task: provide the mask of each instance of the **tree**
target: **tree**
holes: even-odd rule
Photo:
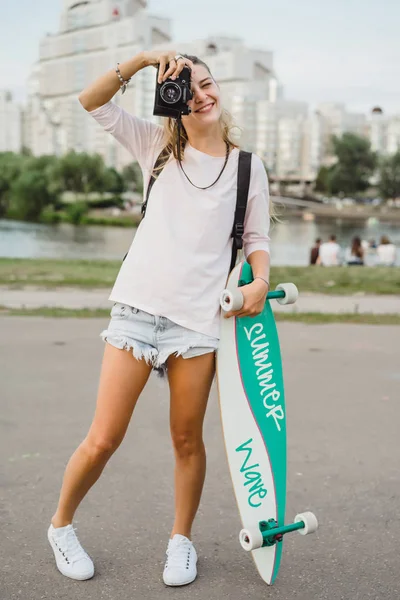
[[[62,190],[62,183],[58,175],[59,158],[54,155],[44,155],[37,157],[32,156],[25,162],[25,169],[38,171],[42,172],[46,179],[48,191],[52,197],[53,204],[57,203],[60,194]]]
[[[33,221],[37,221],[44,207],[51,204],[53,198],[48,188],[48,181],[43,171],[37,170],[26,170],[20,174],[11,187],[10,200],[10,204],[7,212],[8,216],[24,220]]]
[[[142,172],[140,166],[135,161],[124,167],[122,173],[122,177],[128,189],[137,191],[139,193],[143,193],[143,177]]]
[[[84,153],[78,153],[74,151],[70,151],[58,161],[57,171],[56,175],[59,180],[63,191],[69,191],[79,193],[101,192],[105,191],[107,178],[106,175],[106,168],[102,158],[99,154],[91,155]]]
[[[126,189],[125,182],[121,174],[113,168],[109,168],[105,170],[104,177],[104,185],[105,191],[119,195],[123,193]]]
[[[351,194],[364,191],[369,188],[371,178],[377,166],[377,155],[371,149],[370,143],[367,139],[352,133],[346,133],[340,138],[334,136],[332,140],[333,148],[335,154],[337,158],[337,162],[329,172],[328,181],[330,193],[335,194],[342,192],[346,194]]]
[[[315,183],[315,191],[325,193],[329,192],[330,188],[331,167],[321,166],[318,173]]]
[[[380,180],[379,189],[380,193],[385,199],[392,198],[400,198],[400,149],[397,153],[382,160],[380,171]]]
[[[75,202],[67,207],[66,211],[69,222],[73,223],[73,224],[77,225],[81,223],[84,217],[88,212],[89,209],[87,203],[78,201],[79,202]]]
[[[12,152],[4,152],[0,154],[0,216],[6,214],[9,208],[10,198],[10,191],[13,184],[22,172],[26,161],[26,157]]]

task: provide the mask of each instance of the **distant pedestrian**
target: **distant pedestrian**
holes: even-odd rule
[[[360,237],[355,236],[352,241],[352,245],[347,257],[346,260],[348,266],[364,266],[364,249]]]
[[[321,244],[319,251],[319,255],[317,263],[323,266],[338,266],[340,263],[341,246],[337,243],[335,235],[331,235],[329,241]]]
[[[319,250],[322,242],[321,238],[317,238],[315,242],[315,245],[311,248],[310,255],[310,265],[316,265],[319,255]]]
[[[396,261],[396,246],[390,242],[389,238],[385,235],[381,237],[380,244],[377,248],[378,265],[385,266],[394,266]]]

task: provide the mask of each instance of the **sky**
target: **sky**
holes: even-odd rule
[[[306,101],[312,105],[322,102],[343,102],[351,111],[366,112],[378,104],[389,114],[400,113],[400,0],[394,0],[261,0],[148,0],[148,9],[153,14],[171,18],[173,36],[179,52],[179,42],[204,38],[210,35],[220,34],[242,38],[249,47],[273,51],[276,74],[283,85],[286,99]],[[0,21],[0,89],[11,89],[18,100],[23,100],[26,92],[26,83],[31,67],[38,58],[39,41],[47,33],[57,33],[62,2],[58,0],[15,0],[7,3],[7,13],[3,12]]]

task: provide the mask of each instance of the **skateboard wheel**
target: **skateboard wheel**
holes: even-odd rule
[[[318,528],[318,522],[316,516],[311,512],[299,513],[295,518],[293,522],[297,523],[302,521],[304,524],[304,528],[297,531],[302,535],[307,535],[315,532]]]
[[[285,291],[285,297],[277,299],[277,302],[282,305],[292,304],[296,302],[298,298],[299,294],[298,289],[295,284],[291,283],[282,283],[277,285],[276,291]]]
[[[247,551],[251,551],[263,547],[263,537],[261,532],[258,526],[254,526],[240,531],[239,538],[240,543],[243,549]]]
[[[227,312],[232,310],[236,311],[241,309],[244,301],[242,292],[238,288],[233,291],[226,289],[221,293],[220,300],[220,305],[223,311]]]

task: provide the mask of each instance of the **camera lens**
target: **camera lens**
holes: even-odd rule
[[[160,90],[160,95],[163,101],[168,104],[176,104],[180,99],[182,95],[182,91],[180,87],[176,83],[172,82],[165,82]]]

